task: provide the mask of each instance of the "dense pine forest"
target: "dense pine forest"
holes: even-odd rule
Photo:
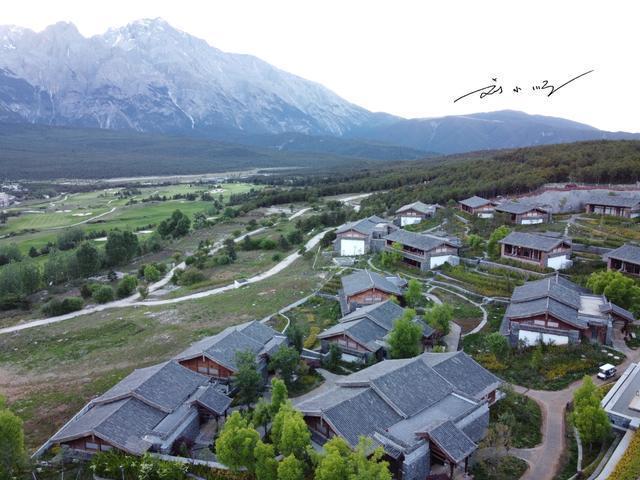
[[[275,188],[245,194],[234,198],[235,203],[249,202],[260,205],[306,200],[316,197],[357,192],[385,191],[362,201],[363,212],[374,211],[382,212],[419,199],[425,202],[445,202],[473,195],[492,197],[502,194],[517,194],[531,191],[546,183],[559,182],[579,182],[599,184],[620,183],[634,183],[640,181],[640,141],[592,141],[585,142],[476,153],[427,159],[422,161],[406,162],[328,171],[320,171],[305,176],[300,173],[270,177],[255,178],[256,182],[271,183]]]

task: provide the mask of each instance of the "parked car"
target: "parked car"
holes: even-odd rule
[[[607,364],[600,366],[599,369],[597,376],[599,379],[604,380],[614,377],[617,371],[616,367],[610,364]]]

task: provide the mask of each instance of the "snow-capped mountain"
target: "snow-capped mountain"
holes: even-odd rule
[[[321,85],[282,71],[253,56],[225,53],[190,35],[174,28],[162,19],[141,20],[90,38],[83,37],[72,23],[57,23],[39,33],[13,26],[0,27],[0,120],[24,120],[35,123],[178,133],[193,130],[202,132],[227,130],[254,133],[296,132],[340,136],[355,128],[391,122],[395,117],[370,112],[346,101]]]

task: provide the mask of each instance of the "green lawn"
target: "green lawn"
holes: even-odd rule
[[[286,313],[286,316],[290,318],[291,322],[296,324],[302,328],[305,333],[305,348],[315,348],[319,346],[320,342],[316,339],[316,335],[331,326],[336,324],[340,314],[340,310],[339,303],[319,296],[314,296],[304,304],[293,309]]]
[[[510,418],[514,421],[511,427],[512,446],[516,448],[532,448],[541,443],[542,439],[541,429],[542,423],[542,415],[540,407],[535,401],[526,396],[507,389],[505,397],[497,402],[490,410],[490,421],[493,423],[502,421],[506,418]]]
[[[481,309],[459,296],[437,287],[431,292],[435,295],[444,303],[453,306],[453,321],[461,327],[463,334],[472,330],[482,321],[483,315]]]

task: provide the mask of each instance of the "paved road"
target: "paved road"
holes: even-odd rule
[[[93,313],[115,308],[121,308],[139,305],[146,306],[153,306],[173,304],[189,300],[197,299],[219,294],[236,288],[234,284],[229,285],[170,299],[158,300],[136,301],[140,298],[137,293],[127,298],[101,305],[97,305],[86,309],[55,317],[31,321],[26,323],[0,329],[0,334],[4,334],[11,333],[31,328],[58,323],[66,320]],[[297,251],[287,257],[270,269],[264,272],[247,279],[247,283],[255,283],[275,275],[287,268],[301,256]],[[307,250],[316,246],[329,228],[317,234],[308,241],[305,246]]]

